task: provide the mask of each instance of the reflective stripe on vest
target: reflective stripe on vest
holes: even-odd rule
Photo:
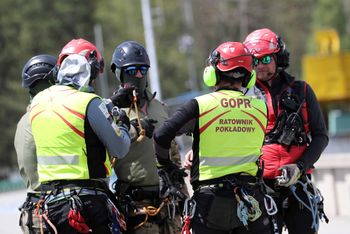
[[[79,162],[79,157],[78,155],[66,156],[53,156],[47,157],[38,155],[37,157],[38,161],[38,164],[43,165],[64,165],[68,164],[77,165]]]
[[[84,136],[85,113],[87,106],[92,99],[98,97],[94,94],[81,92],[71,87],[65,86],[55,85],[37,94],[33,100],[30,113],[30,118],[37,151],[39,181],[42,182],[57,180],[89,179],[89,173],[86,152],[86,144]]]
[[[199,130],[200,134],[199,147],[199,180],[201,181],[216,178],[235,173],[244,172],[255,176],[257,171],[257,161],[261,154],[261,149],[264,138],[265,129],[267,122],[266,106],[263,101],[249,97],[245,97],[241,92],[224,90],[204,95],[196,98],[199,106]]]
[[[200,165],[203,166],[231,166],[240,165],[251,162],[256,162],[257,158],[257,156],[253,155],[255,156],[247,156],[241,157],[243,156],[221,157],[210,156],[204,157],[205,156],[200,157]]]

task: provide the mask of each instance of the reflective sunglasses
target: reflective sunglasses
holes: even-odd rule
[[[257,66],[259,63],[260,60],[262,64],[266,65],[271,63],[273,58],[272,57],[271,55],[268,55],[261,58],[258,58],[254,57],[253,60],[253,66]]]
[[[137,70],[139,70],[142,75],[143,76],[147,74],[149,67],[145,66],[130,66],[125,69],[125,73],[130,76],[135,76],[137,74]]]

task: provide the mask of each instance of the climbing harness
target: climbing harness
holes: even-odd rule
[[[196,210],[196,206],[197,204],[195,200],[188,198],[187,198],[184,203],[183,220],[183,225],[182,229],[181,234],[191,234],[190,227],[191,220],[194,216]]]
[[[313,229],[317,232],[318,232],[319,226],[319,219],[323,220],[323,218],[327,224],[329,221],[328,217],[325,214],[323,210],[323,201],[324,199],[321,193],[311,181],[307,176],[306,178],[306,182],[304,183],[299,180],[298,180],[296,184],[299,184],[303,189],[306,195],[308,200],[308,204],[307,204],[297,195],[296,190],[297,189],[296,185],[292,185],[291,184],[290,189],[295,198],[305,207],[311,212],[313,221],[311,227]],[[308,186],[310,186],[312,190],[312,193],[308,190]]]

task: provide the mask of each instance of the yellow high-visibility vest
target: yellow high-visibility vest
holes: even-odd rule
[[[265,103],[261,100],[245,96],[239,91],[222,90],[201,96],[196,98],[199,106],[199,180],[202,181],[221,177],[226,175],[243,172],[255,176],[258,168],[257,161],[261,155],[267,121],[267,108]]]
[[[36,95],[32,102],[30,114],[31,125],[36,147],[38,166],[39,181],[43,182],[59,180],[89,179],[89,172],[87,160],[87,151],[85,139],[84,125],[87,106],[92,99],[99,98],[96,94],[82,92],[68,86],[54,85]],[[105,162],[106,174],[110,176],[111,168],[107,153]]]

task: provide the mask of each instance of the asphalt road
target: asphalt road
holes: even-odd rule
[[[0,234],[20,234],[21,231],[18,225],[18,219],[19,213],[18,208],[24,200],[26,192],[23,189],[18,191],[14,191],[10,192],[0,193]],[[320,227],[319,234],[350,234],[350,217],[330,217],[330,224],[321,223]]]

